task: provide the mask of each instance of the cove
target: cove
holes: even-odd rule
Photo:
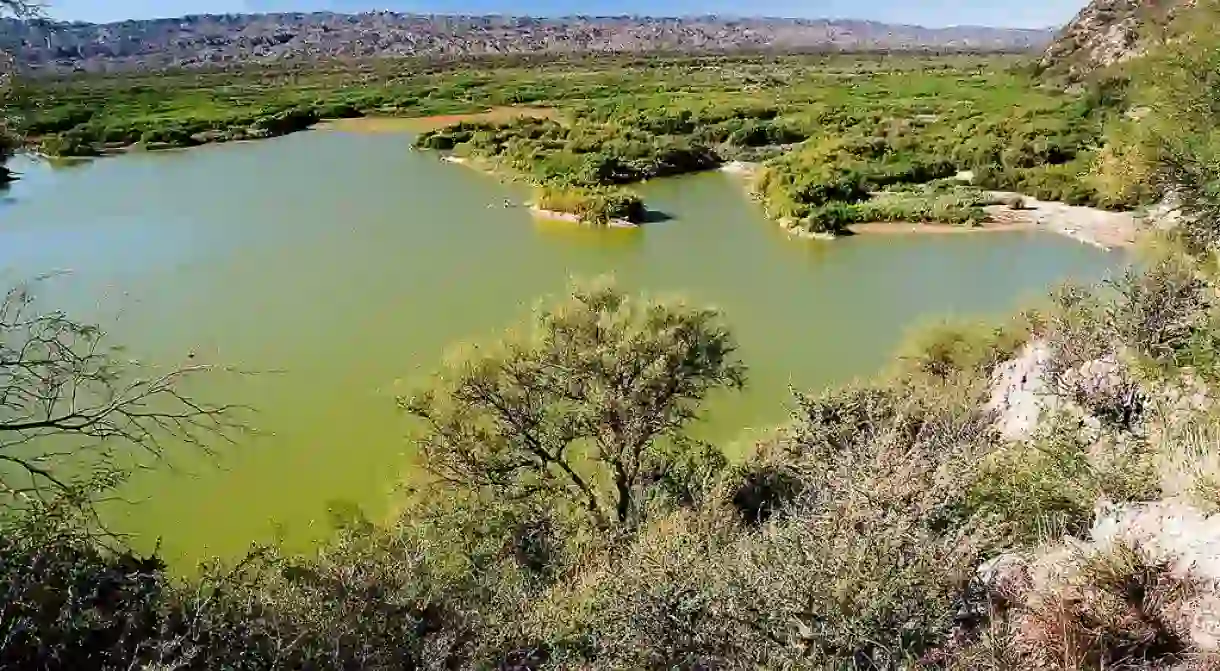
[[[101,323],[135,358],[168,365],[191,360],[234,368],[196,383],[195,395],[258,408],[249,421],[255,431],[211,458],[176,450],[172,467],[139,474],[124,493],[134,502],[105,510],[117,530],[134,534],[139,547],[160,547],[181,568],[211,555],[238,556],[253,542],[280,539],[291,549],[304,549],[328,532],[327,509],[356,504],[375,517],[386,513],[395,484],[410,475],[411,450],[394,396],[437,365],[446,347],[463,339],[486,337],[524,317],[537,298],[562,291],[569,278],[612,274],[627,288],[680,295],[724,309],[751,372],[748,392],[712,402],[700,434],[742,454],[754,433],[784,421],[790,387],[810,391],[871,374],[884,364],[907,329],[919,322],[952,315],[1001,316],[1067,278],[1095,281],[1127,260],[1049,233],[1011,232],[970,235],[865,235],[829,243],[792,239],[762,217],[735,177],[718,173],[655,181],[639,188],[647,204],[670,218],[635,230],[597,230],[533,219],[524,208],[503,208],[503,201],[523,202],[529,191],[410,149],[411,135],[317,131],[257,142],[209,146],[186,151],[135,153],[59,169],[19,158],[10,165],[22,177],[0,200],[0,264],[8,282],[63,270],[39,289],[50,305]]]

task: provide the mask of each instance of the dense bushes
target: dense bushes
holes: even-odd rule
[[[41,149],[52,156],[93,156],[108,148],[141,143],[154,146],[187,147],[210,141],[250,139],[282,135],[303,130],[320,120],[319,110],[296,106],[283,109],[267,108],[218,117],[206,116],[182,116],[165,119],[142,119],[124,120],[93,115],[85,117],[64,112],[63,122],[36,118],[24,131],[40,139]],[[50,131],[80,117],[87,120],[54,133]]]
[[[988,218],[982,206],[994,204],[994,200],[978,189],[963,186],[942,180],[929,182],[922,179],[915,183],[889,181],[895,173],[887,172],[879,179],[874,166],[835,166],[831,162],[842,158],[831,158],[819,163],[817,152],[803,151],[776,162],[764,169],[756,180],[754,188],[771,216],[807,231],[818,233],[841,233],[851,224],[878,222],[940,223],[977,226]],[[870,189],[882,186],[881,182],[888,184],[892,190],[870,193]]]
[[[461,122],[446,128],[422,134],[415,142],[421,148],[455,151],[499,164],[509,169],[547,183],[563,183],[583,187],[600,187],[637,182],[649,179],[715,168],[722,159],[710,148],[677,136],[651,136],[635,131],[620,132],[604,125],[569,125],[546,119],[522,118],[504,123],[483,123]]]
[[[541,210],[575,215],[582,221],[598,225],[607,225],[616,220],[638,223],[645,221],[646,210],[641,199],[634,194],[623,190],[606,187],[585,187],[549,185],[537,188],[534,205]]]
[[[714,168],[722,161],[712,149],[678,136],[648,136],[636,131],[621,132],[603,124],[566,124],[548,119],[523,117],[503,123],[461,121],[448,127],[421,134],[414,144],[422,148],[454,152],[528,178],[538,186],[535,205],[544,210],[574,214],[591,223],[604,224],[615,219],[642,222],[646,212],[639,197],[615,186]]]
[[[1128,543],[1112,510],[1160,498],[1211,513],[1220,510],[1220,421],[1211,402],[1219,369],[1212,192],[1184,193],[1217,180],[1210,145],[1193,135],[1157,174],[1183,195],[1185,221],[1162,257],[1093,291],[1067,286],[1041,307],[1001,326],[938,326],[911,339],[892,371],[870,383],[794,397],[792,418],[738,465],[684,434],[707,392],[742,383],[731,340],[713,312],[633,299],[605,287],[578,291],[523,330],[453,360],[422,394],[402,401],[424,423],[420,460],[439,479],[406,493],[395,517],[380,525],[349,514],[313,557],[286,557],[264,549],[231,566],[210,565],[190,581],[168,577],[159,562],[107,544],[75,510],[33,501],[0,512],[0,665],[36,669],[753,669],[999,670],[1208,669],[1216,665],[1215,620],[1214,518],[1152,511],[1156,527],[1196,524],[1176,537],[1202,552],[1197,558],[1154,556],[1174,544]],[[876,141],[811,142],[764,173],[759,187],[786,216],[844,221],[882,207],[908,216],[943,198],[941,217],[980,206],[980,192],[945,182],[909,184],[947,171],[942,163],[893,156],[904,140],[879,134]],[[437,134],[524,166],[542,165],[550,199],[612,200],[605,186],[559,181],[575,167],[653,157],[619,146],[599,128],[532,123],[464,126]],[[1039,406],[1026,436],[1003,437],[999,420],[1016,408],[1009,387],[1035,391]],[[1023,149],[997,172],[1026,180],[1042,171],[1053,181],[1075,169],[1072,156],[1055,165],[1024,167]],[[563,138],[562,162],[548,163],[531,152]],[[648,123],[685,124],[695,117],[650,115]]]

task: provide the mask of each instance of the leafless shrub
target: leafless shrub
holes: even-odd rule
[[[228,438],[241,428],[237,421],[238,406],[206,404],[184,392],[183,382],[212,369],[207,365],[187,365],[164,372],[146,373],[138,364],[122,359],[122,351],[109,345],[99,327],[77,322],[62,312],[42,310],[27,285],[9,290],[0,301],[0,462],[8,467],[0,471],[0,495],[44,497],[79,493],[82,482],[119,477],[126,469],[121,458],[137,452],[160,459],[171,444],[189,444],[206,451],[216,438]]]
[[[1121,546],[1104,550],[1065,550],[1054,556],[1055,574],[1023,597],[1023,602],[1008,614],[1012,624],[1003,634],[1020,667],[1070,671],[1098,669],[1170,669],[1186,660],[1193,651],[1180,617],[1180,608],[1196,594],[1197,584],[1175,575],[1169,566],[1149,564],[1133,549]]]

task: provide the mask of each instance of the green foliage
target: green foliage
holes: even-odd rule
[[[1178,199],[1185,218],[1177,233],[1192,253],[1200,253],[1214,247],[1220,239],[1220,145],[1220,39],[1213,28],[1220,17],[1220,5],[1207,1],[1184,13],[1180,20],[1182,34],[1162,46],[1135,70],[1136,99],[1148,109],[1147,115],[1141,122],[1146,131],[1137,139],[1137,149],[1155,157],[1154,181],[1159,191],[1171,193]]]
[[[899,104],[872,110],[851,109],[836,116],[820,114],[821,127],[810,128],[810,138],[787,154],[770,161],[754,187],[771,216],[781,220],[804,221],[804,228],[819,232],[835,232],[852,223],[871,221],[902,221],[977,224],[987,217],[978,206],[989,203],[979,194],[961,190],[953,200],[939,182],[961,171],[973,171],[977,187],[1018,191],[1040,198],[1080,204],[1101,204],[1101,195],[1084,177],[1093,159],[1092,147],[1120,97],[1106,92],[1088,91],[1079,97],[1046,95],[1025,91],[1016,110],[1003,87],[1017,84],[997,78],[949,94],[958,104],[906,110]],[[869,199],[866,194],[881,190],[906,192],[905,199]],[[1137,193],[1122,202],[1138,201],[1145,194]],[[907,187],[928,184],[924,191]],[[872,200],[868,207],[853,206]]]
[[[1142,501],[1156,498],[1157,492],[1152,452],[1147,443],[1134,439],[1122,445],[1109,446],[1105,452],[1099,452],[1088,438],[1081,435],[1078,423],[1067,417],[1047,422],[1049,427],[1030,445],[1013,445],[990,456],[984,465],[982,474],[972,487],[969,506],[977,514],[994,520],[1015,546],[1033,546],[1047,538],[1063,534],[1084,538],[1093,522],[1096,503],[1100,500],[1123,501]]]
[[[971,206],[889,205],[867,213],[838,206],[866,200],[867,192],[938,180],[968,169],[985,175],[985,186],[1078,203],[1124,205],[1145,203],[1145,192],[1126,190],[1120,199],[1086,179],[1104,125],[1127,95],[1122,82],[1099,84],[1073,96],[1038,89],[999,58],[735,57],[557,61],[528,69],[510,63],[498,71],[474,64],[420,67],[411,75],[384,64],[361,69],[336,65],[300,71],[288,66],[247,67],[225,72],[172,73],[156,77],[84,75],[36,83],[34,93],[43,103],[26,111],[25,130],[52,153],[88,155],[107,147],[144,141],[158,147],[276,135],[302,129],[317,119],[380,114],[423,115],[472,111],[525,102],[559,108],[559,120],[524,118],[505,123],[463,122],[419,136],[417,146],[469,155],[544,186],[604,187],[713,168],[728,160],[772,160],[760,179],[758,194],[776,219],[807,222],[811,230],[834,231],[853,222],[944,219],[949,223],[976,223],[983,215]]]
[[[431,387],[401,402],[406,411],[424,422],[419,442],[424,467],[443,480],[510,499],[530,500],[540,496],[562,498],[583,511],[600,527],[638,525],[648,496],[650,473],[667,470],[675,452],[686,447],[685,429],[698,415],[698,405],[712,391],[744,385],[744,366],[734,357],[735,345],[714,311],[630,297],[608,285],[572,289],[571,295],[557,306],[539,311],[528,333],[511,333],[499,342],[474,348],[435,377]]]
[[[608,187],[553,186],[538,187],[535,203],[536,207],[549,212],[556,212],[575,215],[583,222],[599,225],[607,225],[616,220],[638,223],[644,220],[646,213],[642,200],[636,195],[626,190]]]
[[[1216,330],[1216,301],[1213,290],[1196,264],[1185,258],[1171,257],[1153,263],[1143,272],[1129,272],[1105,282],[1101,294],[1088,292],[1077,287],[1066,287],[1058,292],[1047,333],[1048,342],[1055,353],[1056,374],[1100,357],[1116,342],[1121,342],[1129,354],[1156,371],[1165,372],[1187,368],[1204,375],[1215,374]]]
[[[770,513],[743,526],[733,510],[711,507],[697,513],[677,515],[643,532],[618,565],[597,584],[572,595],[583,603],[551,639],[588,641],[573,651],[583,663],[614,668],[667,668],[689,666],[729,666],[749,668],[898,668],[939,643],[948,631],[978,548],[966,526],[953,519],[954,503],[963,497],[958,478],[973,451],[987,444],[982,417],[944,412],[913,396],[878,390],[851,391],[800,400],[792,438],[761,457],[781,470],[752,469],[733,496],[735,502],[767,480],[775,487],[765,496]]]
[[[427,149],[452,150],[489,162],[530,177],[543,184],[558,184],[594,188],[620,184],[714,168],[721,162],[714,151],[685,137],[673,136],[656,136],[630,129],[619,129],[606,124],[580,123],[569,125],[546,119],[521,118],[505,123],[483,123],[461,122],[449,127],[422,134],[416,141],[416,146]]]
[[[1054,165],[1044,165],[1021,169],[1014,169],[993,165],[980,167],[975,173],[975,182],[978,186],[995,189],[1016,191],[1040,200],[1064,202],[1068,204],[1092,206],[1110,204],[1139,203],[1144,194],[1138,193],[1122,202],[1115,202],[1097,191],[1095,184],[1087,178],[1094,154],[1083,152],[1072,162]]]
[[[899,374],[924,376],[945,381],[959,379],[964,376],[988,377],[999,363],[1011,359],[1030,336],[1028,329],[1019,324],[996,326],[978,323],[963,323],[941,322],[913,330],[904,340],[897,353]]]
[[[840,234],[853,224],[870,223],[931,223],[970,226],[980,225],[989,218],[982,206],[994,204],[994,200],[979,189],[934,183],[893,186],[897,190],[865,194],[862,200],[850,201],[831,199],[815,207],[788,206],[782,211],[807,213],[797,223],[801,229],[816,233]]]

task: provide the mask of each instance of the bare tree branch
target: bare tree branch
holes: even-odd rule
[[[118,462],[135,454],[162,458],[171,445],[187,444],[208,452],[218,439],[230,441],[241,428],[236,419],[240,406],[204,404],[182,390],[186,381],[214,369],[207,365],[189,365],[150,375],[136,363],[123,360],[119,349],[108,346],[99,328],[72,320],[61,312],[39,311],[28,285],[8,290],[0,304],[0,467],[0,493],[23,494],[45,490],[64,495],[99,473],[123,472]]]

